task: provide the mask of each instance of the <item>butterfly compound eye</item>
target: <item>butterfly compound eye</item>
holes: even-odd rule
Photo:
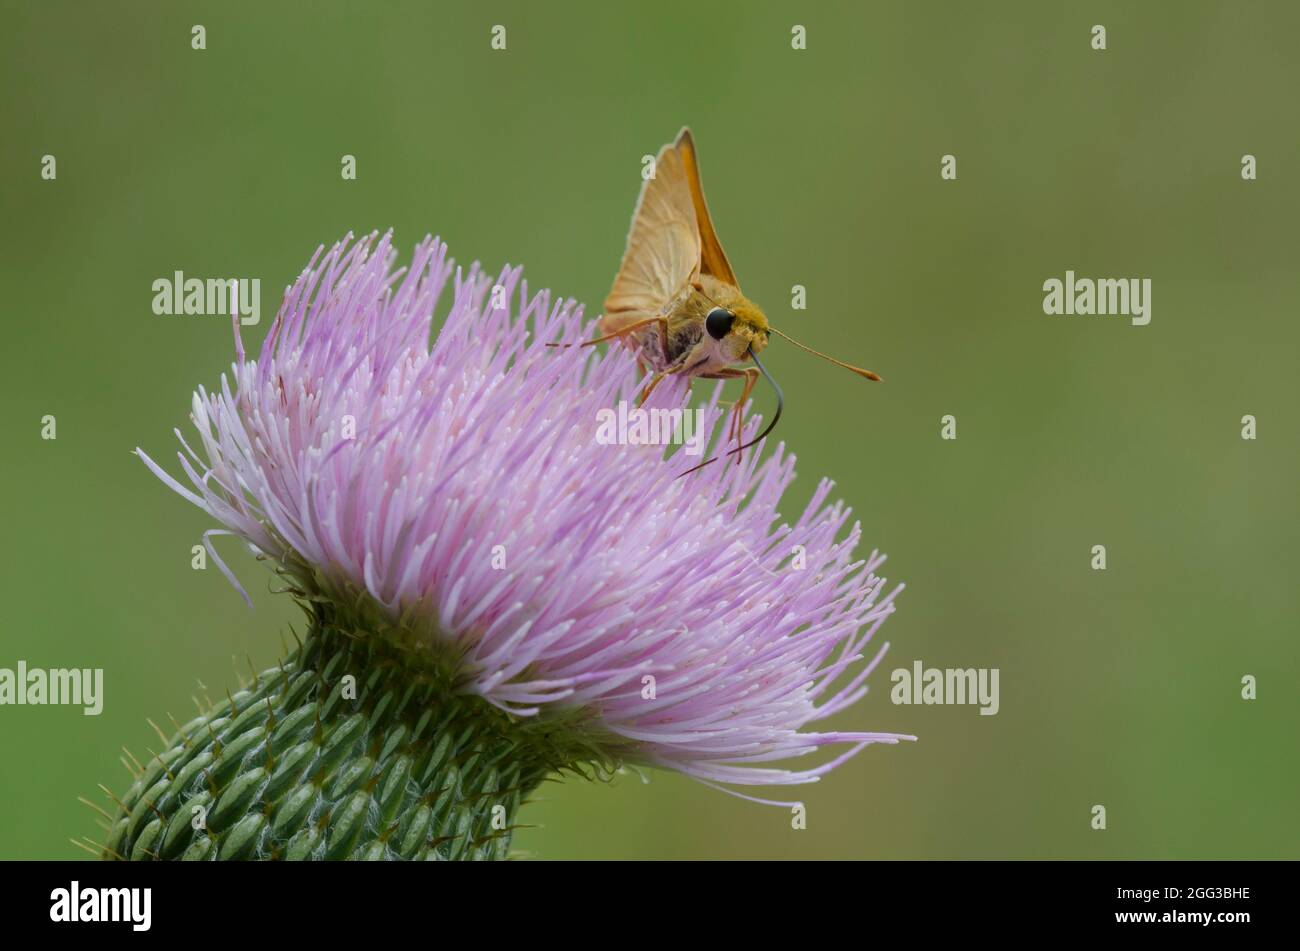
[[[709,311],[705,320],[706,330],[713,339],[720,340],[729,333],[735,318],[735,314],[725,308],[717,307]]]

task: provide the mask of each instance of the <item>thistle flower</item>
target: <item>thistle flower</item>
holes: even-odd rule
[[[604,355],[573,345],[587,336],[581,307],[543,291],[531,296],[519,270],[454,272],[445,244],[426,238],[406,269],[397,269],[389,234],[319,251],[286,295],[257,360],[246,358],[236,322],[236,361],[216,392],[195,393],[196,452],[179,432],[186,486],[137,449],[159,479],[219,522],[273,563],[310,612],[311,630],[299,653],[193,725],[135,786],[136,800],[208,796],[223,825],[188,835],[169,815],[123,814],[108,849],[115,854],[290,857],[503,855],[510,835],[490,806],[502,800],[506,815],[549,772],[631,764],[669,768],[722,787],[811,783],[869,744],[898,742],[898,734],[807,730],[857,701],[885,648],[870,644],[900,588],[885,594],[878,553],[855,561],[860,532],[843,503],[827,504],[832,484],[823,480],[799,518],[784,524],[776,507],[793,477],[794,459],[780,447],[762,462],[757,450],[678,479],[700,459],[656,446],[603,446],[593,437],[599,412],[619,400],[635,400],[639,383],[633,356],[617,345]],[[218,736],[214,758],[180,783],[196,734]],[[681,407],[689,394],[683,384],[656,392],[653,405]],[[450,314],[430,345],[435,308],[451,280]],[[704,408],[709,434],[724,416],[717,387]],[[799,770],[770,765],[825,749],[830,754]],[[349,700],[344,670],[354,672],[355,695]],[[236,581],[204,536],[216,565]]]

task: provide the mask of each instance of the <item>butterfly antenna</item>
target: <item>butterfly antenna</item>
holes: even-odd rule
[[[881,381],[881,377],[871,371],[848,364],[800,343],[777,329],[769,326],[769,330],[801,349],[869,380],[876,381]]]

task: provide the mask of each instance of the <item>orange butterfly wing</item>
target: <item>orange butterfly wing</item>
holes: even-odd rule
[[[682,129],[676,143],[676,149],[686,167],[701,245],[700,272],[714,276],[739,290],[739,283],[716,234],[702,189],[697,153],[692,135],[687,127]]]
[[[736,285],[735,276],[716,237],[701,188],[695,147],[689,129],[683,129],[674,144],[662,147],[656,160],[655,177],[644,182],[633,216],[625,253],[612,289],[605,302],[605,314],[601,322],[601,333],[612,333],[636,321],[665,314],[667,308],[702,272]]]

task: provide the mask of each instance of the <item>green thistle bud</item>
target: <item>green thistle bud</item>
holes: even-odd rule
[[[104,848],[105,859],[497,859],[507,857],[518,807],[548,774],[601,756],[596,747],[583,744],[575,722],[549,719],[522,721],[475,696],[455,693],[445,665],[426,649],[405,643],[392,632],[359,635],[328,618],[329,608],[316,607],[306,639],[282,664],[261,673],[247,686],[182,727],[167,746],[148,763],[123,799]]]

